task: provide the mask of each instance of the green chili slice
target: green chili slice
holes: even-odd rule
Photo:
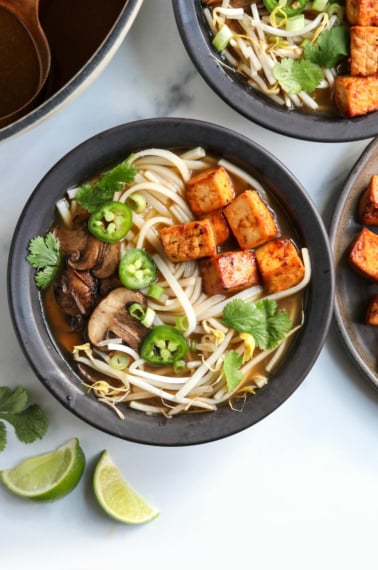
[[[132,213],[129,207],[125,203],[113,201],[115,202],[107,202],[104,204],[91,215],[88,221],[88,229],[93,235],[102,241],[110,243],[116,242],[124,238],[131,228],[132,222]]]
[[[289,17],[294,16],[302,12],[305,8],[307,4],[308,0],[263,0],[264,5],[269,12],[271,12],[279,7],[281,11],[285,13]]]
[[[152,259],[143,249],[133,248],[126,252],[122,258],[119,265],[118,272],[119,278],[122,284],[127,288],[133,290],[138,290],[149,286],[156,278],[156,265]]]
[[[147,334],[142,343],[140,351],[141,357],[147,362],[152,364],[163,365],[173,364],[178,361],[182,361],[185,357],[188,351],[188,344],[186,338],[178,331],[174,328],[168,325],[158,325]]]

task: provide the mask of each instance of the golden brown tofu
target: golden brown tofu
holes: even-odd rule
[[[345,114],[351,117],[362,115],[378,110],[378,77],[362,77],[340,76],[335,79],[335,101],[340,110]]]
[[[160,236],[162,244],[169,259],[174,263],[178,262],[198,259],[216,254],[216,242],[212,226],[210,221],[206,219],[163,228],[160,232]]]
[[[225,168],[221,166],[214,169],[205,171],[193,177],[187,182],[186,189],[186,198],[193,213],[198,216],[202,215],[223,207],[229,203],[234,198],[234,190],[232,181]]]
[[[349,259],[353,267],[360,273],[366,277],[374,281],[378,281],[378,236],[370,230],[366,228],[363,228],[358,235],[352,246],[349,255]]]
[[[352,76],[373,76],[378,74],[378,27],[368,26],[353,26],[350,31],[350,70]]]
[[[367,325],[378,326],[378,294],[376,294],[371,296],[366,313],[365,322]]]
[[[219,209],[199,217],[202,219],[209,219],[212,225],[215,236],[216,241],[218,245],[223,244],[229,238],[231,234],[230,229],[222,209]]]
[[[348,22],[353,25],[370,26],[378,26],[378,4],[377,0],[346,0],[346,14]]]
[[[369,225],[378,225],[378,175],[373,175],[366,190],[364,192],[359,202],[358,215],[359,213],[359,219],[362,224]]]
[[[228,292],[234,292],[259,284],[260,280],[256,262],[255,252],[246,250],[244,251],[232,251],[221,253],[208,259],[204,259],[199,262],[200,271],[203,282],[203,289],[205,293],[211,295]]]
[[[256,249],[256,258],[259,271],[264,285],[270,294],[272,293],[288,289],[298,283],[303,279],[305,272],[303,263],[295,246],[290,239],[282,238],[278,238],[263,245]]]
[[[280,234],[275,215],[256,190],[246,190],[234,199],[224,210],[225,215],[232,232],[236,239],[241,249],[252,249],[276,237]]]

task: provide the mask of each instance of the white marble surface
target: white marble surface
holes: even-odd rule
[[[0,566],[5,570],[24,567],[35,569],[95,570],[109,568],[214,568],[219,564],[264,569],[376,568],[376,537],[378,522],[377,395],[355,369],[333,329],[314,368],[299,389],[276,412],[252,428],[230,438],[211,444],[186,448],[164,448],[144,446],[112,438],[83,423],[62,407],[37,380],[22,354],[11,327],[6,297],[6,266],[11,236],[23,204],[40,179],[67,151],[99,131],[133,119],[157,116],[183,116],[209,120],[235,129],[272,151],[297,177],[305,187],[326,220],[330,214],[330,205],[340,192],[349,170],[369,141],[340,144],[321,144],[289,139],[248,122],[224,104],[207,86],[190,62],[176,30],[170,0],[145,0],[134,26],[108,68],[89,88],[60,112],[33,129],[0,144],[1,200],[1,300],[0,385],[24,385],[49,416],[50,424],[46,438],[29,446],[19,443],[10,428],[7,449],[0,454],[0,469],[10,467],[28,456],[51,450],[77,435],[86,454],[88,466],[81,483],[70,496],[52,504],[36,504],[22,501],[0,488]],[[159,518],[145,526],[129,527],[114,523],[97,510],[90,488],[90,475],[95,457],[106,447],[131,484],[162,511]]]

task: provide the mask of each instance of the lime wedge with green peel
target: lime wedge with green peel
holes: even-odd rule
[[[159,515],[159,511],[136,493],[124,479],[118,468],[114,464],[108,452],[104,450],[101,454],[94,471],[93,486],[95,495],[99,504],[106,513],[112,518],[120,522],[128,524],[140,524],[148,522],[155,518]]]
[[[25,460],[12,469],[0,471],[0,481],[13,493],[21,497],[37,501],[52,501],[67,495],[76,487],[83,473],[85,465],[85,457],[77,438],[73,438],[67,443],[54,451],[33,457]]]

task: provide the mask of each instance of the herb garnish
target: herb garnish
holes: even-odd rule
[[[277,301],[270,299],[265,299],[255,303],[251,302],[246,303],[238,298],[225,306],[223,316],[223,323],[238,332],[245,332],[251,334],[255,340],[257,347],[262,350],[275,348],[279,342],[284,338],[291,328],[292,323],[286,311],[278,309]]]
[[[303,49],[304,59],[298,60],[294,60],[290,58],[285,58],[274,66],[272,71],[275,78],[281,86],[287,93],[296,94],[302,91],[308,93],[312,93],[317,87],[323,78],[324,74],[323,69],[335,67],[341,56],[347,56],[349,53],[349,33],[346,27],[342,26],[336,26],[328,30],[325,30],[320,34],[315,43],[305,40],[303,43]]]
[[[135,166],[129,162],[131,155],[128,158],[101,176],[100,179],[93,183],[84,183],[78,190],[76,196],[77,203],[84,208],[90,213],[94,212],[98,209],[105,203],[112,200],[114,193],[122,189],[124,184],[132,182],[135,178],[137,170]]]
[[[225,355],[223,363],[223,372],[226,380],[227,390],[231,392],[239,385],[243,378],[243,373],[239,369],[242,364],[242,358],[235,350],[229,350]]]
[[[37,270],[35,277],[35,282],[39,288],[44,289],[48,287],[56,277],[61,268],[64,256],[60,248],[60,241],[53,233],[49,232],[45,237],[37,236],[31,239],[28,246],[29,254],[26,258],[29,264]]]
[[[305,58],[314,63],[325,68],[331,68],[335,66],[341,56],[347,56],[349,53],[349,32],[347,28],[343,26],[336,26],[328,30],[324,30],[319,36],[317,40],[314,44],[307,40],[303,45]]]
[[[8,387],[0,387],[0,420],[4,420],[13,426],[17,437],[23,443],[33,443],[37,438],[42,439],[46,432],[48,427],[48,421],[42,409],[36,404],[29,405],[29,397],[26,389],[22,387],[17,387],[13,390]],[[5,421],[0,421],[0,452],[5,449],[7,442],[7,435]]]
[[[278,63],[273,67],[272,72],[275,78],[286,92],[292,94],[296,94],[302,91],[308,93],[312,93],[323,79],[323,71],[319,66],[305,59],[301,60],[294,60],[290,58],[285,58],[279,63]]]

